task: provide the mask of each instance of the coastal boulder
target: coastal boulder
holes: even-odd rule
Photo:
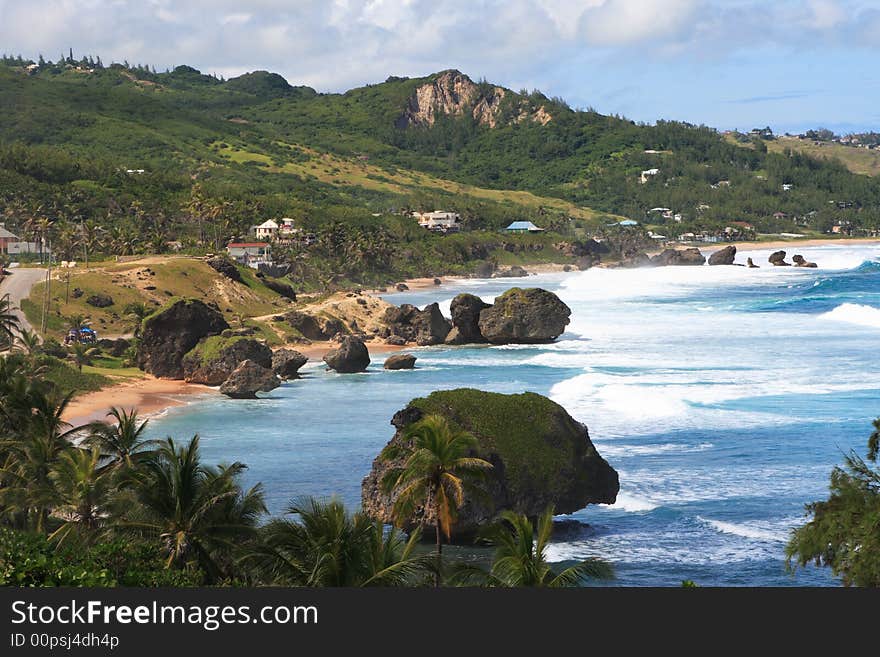
[[[417,358],[410,354],[394,354],[387,358],[384,363],[384,369],[389,370],[413,369]]]
[[[737,250],[735,245],[729,245],[711,254],[708,260],[708,264],[713,266],[720,265],[732,265],[734,262]]]
[[[782,250],[775,252],[770,255],[768,260],[771,265],[778,266],[790,266],[790,263],[785,262],[786,251]]]
[[[525,344],[550,342],[563,333],[570,321],[571,309],[553,293],[540,288],[512,288],[495,299],[494,305],[481,311],[478,324],[480,334],[491,344]]]
[[[109,294],[98,293],[87,297],[86,302],[87,304],[97,308],[105,308],[114,305],[114,300]]]
[[[225,277],[235,282],[242,283],[243,282],[240,272],[233,262],[227,258],[218,256],[209,259],[205,261],[207,265]]]
[[[795,267],[817,268],[817,263],[813,262],[806,261],[802,255],[794,255],[792,258]]]
[[[751,257],[750,257],[748,258],[747,259],[747,267],[750,268],[759,268],[759,266],[755,264],[754,263]]]
[[[323,360],[329,367],[339,373],[356,373],[365,371],[371,362],[367,347],[361,339],[351,336],[345,336],[339,347],[325,354]]]
[[[464,344],[483,343],[487,342],[480,331],[479,325],[480,313],[491,306],[475,295],[463,293],[456,296],[452,301],[450,307],[453,327],[444,341],[448,344]]]
[[[300,332],[303,337],[309,340],[320,341],[329,340],[339,333],[346,333],[345,325],[339,320],[335,318],[328,318],[318,317],[298,311],[291,311],[283,315],[286,322],[293,328]]]
[[[493,276],[495,278],[501,278],[524,277],[528,276],[528,272],[522,267],[518,265],[513,265],[508,269],[495,272]]]
[[[452,328],[451,324],[442,314],[437,303],[428,304],[423,311],[410,304],[403,304],[399,307],[390,307],[385,310],[382,320],[393,335],[401,336],[409,342],[414,342],[421,346],[435,345],[443,343]]]
[[[297,378],[299,369],[308,362],[308,358],[298,351],[286,348],[276,350],[272,355],[271,362],[271,367],[274,373],[283,379]]]
[[[220,312],[197,299],[179,299],[143,319],[141,326],[137,357],[138,366],[146,372],[158,377],[175,378],[184,378],[183,359],[203,338],[219,334],[230,327]]]
[[[534,393],[507,395],[470,389],[433,392],[429,397],[415,399],[390,421],[397,431],[388,446],[404,446],[408,442],[407,429],[426,415],[437,414],[446,418],[454,428],[469,432],[478,440],[478,446],[473,456],[485,459],[494,465],[481,485],[485,495],[467,495],[453,527],[453,538],[467,538],[498,517],[504,509],[536,517],[551,503],[560,514],[571,513],[594,503],[613,504],[619,489],[618,474],[599,454],[591,441],[586,427],[572,418],[564,408],[547,398]],[[372,518],[387,523],[396,522],[392,512],[396,496],[395,492],[385,493],[380,484],[386,473],[402,464],[404,458],[386,459],[380,454],[374,461],[370,472],[362,482],[362,502],[365,513]],[[407,521],[398,524],[407,529],[418,526],[433,527],[436,521],[430,508],[418,508]]]
[[[697,266],[706,264],[706,259],[696,247],[682,249],[664,249],[661,253],[650,258],[651,264],[655,266]]]
[[[271,370],[252,361],[246,360],[240,363],[220,387],[219,391],[223,394],[235,399],[248,399],[255,398],[257,392],[269,392],[279,386],[279,380]]]
[[[618,267],[623,268],[635,268],[648,267],[652,265],[652,259],[646,254],[642,252],[639,252],[624,258],[619,262]]]
[[[249,360],[264,368],[272,368],[272,351],[264,342],[248,337],[233,337],[211,336],[202,341],[186,354],[182,362],[184,378],[188,382],[212,386],[219,386],[227,380],[240,363]]]

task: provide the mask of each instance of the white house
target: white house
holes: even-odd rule
[[[509,233],[531,233],[544,232],[544,229],[537,226],[530,221],[514,221],[505,230]]]
[[[436,210],[432,212],[413,212],[412,215],[422,227],[432,231],[443,232],[456,232],[460,230],[461,226],[461,219],[459,213]]]
[[[661,171],[657,168],[653,168],[641,171],[640,180],[640,184],[646,184],[649,178],[657,175]]]
[[[262,263],[268,264],[272,264],[270,244],[264,242],[230,242],[227,246],[227,252],[229,256],[241,264],[256,268]]]
[[[279,225],[274,221],[270,219],[255,227],[255,235],[257,239],[272,240],[279,230]]]

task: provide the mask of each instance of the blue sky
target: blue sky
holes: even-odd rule
[[[227,77],[262,68],[283,74],[291,83],[311,85],[320,91],[339,91],[396,75],[418,76],[452,67],[518,90],[537,88],[572,104],[648,122],[661,118],[680,119],[726,129],[769,125],[779,132],[825,126],[839,131],[880,130],[880,0],[138,0],[0,0],[0,50],[33,57],[40,53],[52,59],[71,46],[75,53],[98,53],[103,59],[153,64],[160,69],[186,63]]]

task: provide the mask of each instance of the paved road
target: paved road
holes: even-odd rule
[[[46,269],[30,268],[16,268],[9,270],[12,275],[7,276],[0,285],[0,297],[9,293],[11,304],[15,309],[13,312],[20,318],[22,328],[27,328],[31,330],[35,330],[28,322],[24,315],[18,308],[22,299],[27,298],[29,295],[32,287],[37,283],[45,280],[46,273]]]

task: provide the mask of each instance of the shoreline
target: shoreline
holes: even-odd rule
[[[713,251],[732,245],[737,247],[737,252],[768,250],[786,250],[794,255],[793,247],[807,247],[839,246],[874,244],[880,245],[880,238],[812,238],[800,240],[795,239],[787,240],[755,241],[720,243],[710,245]]]

